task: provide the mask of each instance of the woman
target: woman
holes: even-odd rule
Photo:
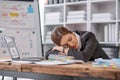
[[[80,60],[84,60],[85,62],[89,61],[93,61],[98,58],[109,59],[109,58],[106,54],[102,49],[95,36],[92,32],[82,31],[78,31],[80,30],[73,31],[73,32],[66,28],[62,26],[56,26],[58,27],[54,27],[56,28],[52,31],[51,36],[52,41],[54,42],[56,46],[55,46],[47,52],[46,57],[47,59],[49,55],[50,54],[58,52],[57,53],[64,55],[73,56],[75,59]],[[55,50],[56,52],[54,52]]]

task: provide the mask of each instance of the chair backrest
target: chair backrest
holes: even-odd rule
[[[102,49],[105,51],[109,58],[118,58],[119,56],[119,46],[102,46]]]

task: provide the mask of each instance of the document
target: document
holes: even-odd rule
[[[54,60],[43,60],[45,61],[35,62],[35,64],[46,65],[58,65],[69,64],[76,63],[83,64],[85,62],[81,60],[68,60],[64,61]]]
[[[70,64],[70,62],[63,61],[62,63],[62,61],[52,60],[44,60],[46,61],[35,62],[35,64],[46,65],[55,65],[66,64]]]

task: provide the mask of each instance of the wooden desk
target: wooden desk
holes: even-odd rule
[[[21,72],[21,64],[19,64],[8,62],[0,62],[0,70],[8,70]]]
[[[16,63],[6,62],[0,62],[0,75],[3,76],[7,76],[14,77],[14,80],[18,80],[17,79],[16,77],[23,78],[28,78],[37,80],[41,78],[41,76],[45,76],[44,75],[31,72],[22,72],[22,68],[20,63]],[[26,65],[28,65],[27,63]]]
[[[62,65],[56,65],[52,66],[48,65],[50,66],[46,65],[48,66],[44,65],[32,64],[22,64],[8,63],[4,62],[2,63],[0,62],[0,75],[6,76],[8,75],[12,77],[30,78],[35,79],[39,79],[41,74],[45,74],[60,75],[69,76],[84,77],[92,77],[101,78],[105,78],[109,80],[120,80],[120,69],[102,68],[101,68],[91,67],[93,66],[89,63],[82,64],[78,64]],[[4,74],[2,73],[1,72],[4,72]]]
[[[49,66],[34,64],[24,64],[20,65],[22,66],[22,72],[30,72],[37,73],[48,74],[59,75],[70,76],[85,77],[92,77],[101,78],[105,78],[109,80],[120,80],[120,69],[103,68],[101,68],[91,67],[93,66],[89,63],[84,63],[86,64],[79,64],[63,65],[58,65],[50,66],[49,64]]]

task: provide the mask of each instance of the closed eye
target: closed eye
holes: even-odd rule
[[[72,37],[71,36],[67,38],[69,39],[67,40],[68,42],[72,41]]]

